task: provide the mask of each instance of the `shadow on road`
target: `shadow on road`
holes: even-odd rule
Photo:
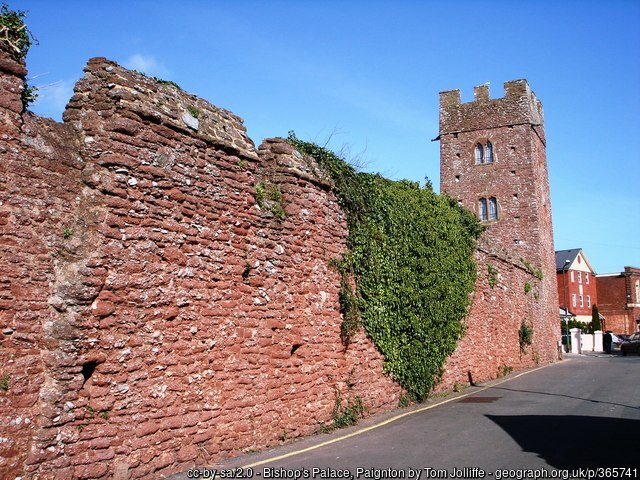
[[[586,416],[562,416],[540,415],[508,416],[485,415],[500,427],[516,441],[524,451],[535,453],[553,467],[560,469],[594,468],[601,467],[637,467],[637,435],[640,430],[640,420]]]

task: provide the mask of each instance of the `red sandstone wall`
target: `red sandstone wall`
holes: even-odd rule
[[[102,59],[91,60],[60,125],[26,115],[21,135],[3,142],[2,236],[3,288],[2,327],[13,330],[3,338],[3,372],[10,375],[9,389],[0,395],[3,407],[2,473],[8,475],[36,472],[43,478],[153,478],[250,449],[259,449],[315,431],[330,420],[337,390],[344,399],[360,395],[370,413],[398,405],[399,387],[382,373],[382,357],[362,333],[346,352],[340,340],[339,275],[328,264],[345,250],[346,222],[327,183],[283,140],[269,140],[257,152],[238,117],[169,86],[159,84]],[[263,180],[278,186],[283,195],[284,221],[256,203],[254,185]]]
[[[542,295],[543,283],[526,270],[519,262],[500,251],[484,236],[475,255],[478,273],[472,306],[466,321],[466,333],[445,365],[445,373],[436,391],[451,390],[468,384],[472,381],[477,383],[502,376],[509,372],[552,362],[558,360],[557,337],[554,330],[541,317],[546,314]],[[533,344],[520,349],[519,332],[522,321],[533,327]],[[490,285],[488,269],[489,264],[496,273],[496,282],[494,286]],[[532,289],[525,294],[525,286],[528,282]]]
[[[267,140],[257,151],[238,117],[166,84],[159,84],[104,59],[91,59],[64,115],[64,125],[22,113],[19,94],[25,72],[23,66],[2,58],[0,89],[0,264],[3,274],[0,283],[1,373],[9,375],[7,391],[0,390],[0,473],[8,477],[31,473],[41,478],[154,478],[252,449],[259,449],[312,432],[330,420],[337,391],[345,399],[359,395],[370,413],[395,407],[402,390],[382,373],[382,357],[362,332],[346,350],[340,341],[339,277],[328,262],[346,250],[346,222],[327,181],[283,140]],[[553,342],[535,328],[534,345],[522,354],[516,340],[521,318],[533,318],[539,305],[532,293],[525,297],[522,285],[531,278],[515,261],[478,251],[479,277],[466,337],[448,363],[441,390],[466,381],[468,371],[476,382],[495,377],[503,366],[518,368],[554,359]],[[279,220],[268,205],[257,206],[255,185],[262,181],[279,186],[286,218]],[[494,288],[487,285],[486,263],[497,266],[499,282]]]

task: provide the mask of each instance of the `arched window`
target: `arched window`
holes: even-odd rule
[[[493,147],[491,142],[487,141],[485,145],[484,160],[485,163],[493,163]]]
[[[497,220],[498,218],[498,211],[497,200],[494,196],[489,199],[489,220]]]
[[[489,164],[494,162],[495,158],[494,156],[493,145],[487,138],[483,140],[478,140],[474,147],[474,152],[475,164]]]
[[[481,221],[485,221],[488,220],[487,203],[487,199],[482,197],[479,201],[479,217]]]
[[[499,216],[498,204],[496,197],[492,197],[488,198],[480,198],[478,201],[478,216],[481,221],[493,221],[498,220]]]
[[[483,158],[483,146],[479,143],[477,143],[475,147],[475,162],[476,164],[480,164],[484,163]]]

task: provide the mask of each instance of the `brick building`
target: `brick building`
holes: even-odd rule
[[[599,275],[597,279],[598,301],[599,311],[605,316],[606,320],[603,329],[610,330],[615,333],[629,334],[640,330],[640,268],[627,266],[622,273]]]
[[[597,293],[596,274],[581,248],[555,251],[559,306],[567,309],[580,321],[587,323],[592,321],[592,306],[598,304]]]
[[[559,336],[557,290],[555,271],[551,208],[546,155],[546,143],[542,104],[531,90],[526,79],[504,82],[504,98],[490,99],[488,84],[474,88],[474,102],[461,103],[460,90],[440,92],[440,130],[441,190],[477,215],[487,228],[483,241],[490,254],[501,252],[509,256],[530,272],[535,272],[540,281],[533,285],[525,285],[525,292],[532,288],[537,304],[533,328],[542,334]]]

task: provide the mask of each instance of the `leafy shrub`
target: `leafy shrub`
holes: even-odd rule
[[[35,39],[24,23],[24,19],[27,12],[10,10],[6,4],[2,3],[0,10],[0,37],[10,48],[10,52],[15,59],[19,60],[23,60],[26,56],[32,43],[38,43]]]
[[[291,131],[288,140],[297,150],[314,158],[323,172],[334,180],[336,197],[346,213],[349,230],[348,251],[339,263],[342,274],[355,278],[356,291],[352,298],[359,311],[362,323],[367,333],[385,358],[384,368],[415,400],[423,400],[441,375],[445,360],[453,351],[464,330],[463,320],[466,315],[476,278],[476,267],[472,257],[476,241],[483,229],[478,220],[449,197],[435,194],[429,184],[422,189],[417,182],[389,180],[378,174],[360,173],[330,150],[312,143],[299,140]]]
[[[521,351],[524,352],[526,347],[532,345],[533,335],[533,329],[531,326],[527,325],[525,321],[523,320],[520,327],[519,332],[519,342]]]

